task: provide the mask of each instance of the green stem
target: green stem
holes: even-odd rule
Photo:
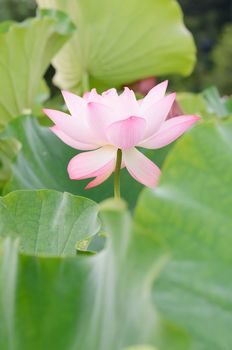
[[[116,198],[120,198],[120,172],[122,160],[122,153],[121,149],[118,149],[117,152],[116,164],[115,169],[114,186],[114,197]]]

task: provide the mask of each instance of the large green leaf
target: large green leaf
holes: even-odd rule
[[[26,111],[31,110],[35,102],[37,93],[40,87],[41,80],[49,64],[51,59],[63,45],[73,31],[73,26],[66,15],[58,12],[46,11],[42,11],[37,18],[27,20],[21,23],[17,23],[11,22],[7,25],[3,23],[0,26],[0,45],[1,49],[0,60],[0,124],[4,125],[11,119]]]
[[[44,188],[70,192],[74,194],[87,196],[98,202],[113,195],[113,177],[100,186],[85,192],[84,188],[89,180],[81,181],[72,181],[68,179],[67,166],[69,161],[77,152],[64,144],[56,137],[52,133],[48,128],[40,126],[36,118],[30,117],[21,117],[8,124],[4,137],[16,138],[22,145],[21,149],[12,165],[12,170],[13,176],[11,180],[5,188],[5,193],[18,189],[39,189]],[[143,186],[131,178],[125,169],[122,172],[122,192],[123,196],[129,203],[132,208],[135,204],[137,197]],[[161,150],[147,152],[148,156],[159,165],[161,165],[170,147],[167,147]]]
[[[54,60],[54,65],[57,70],[55,82],[58,86],[67,89],[75,90],[80,92],[89,88],[86,82],[89,77],[92,88],[98,86],[102,89],[108,86],[118,86],[153,75],[159,75],[171,73],[189,74],[192,70],[195,60],[195,48],[192,37],[183,24],[181,9],[176,1],[172,0],[83,0],[37,0],[40,7],[61,9],[67,13],[78,27],[78,31],[59,53]]]
[[[151,238],[131,235],[130,227],[131,223],[129,214],[123,210],[123,205],[116,203],[116,209],[105,203],[101,213],[103,222],[108,235],[106,247],[102,252],[96,255],[83,255],[71,258],[64,258],[56,257],[52,258],[18,255],[17,250],[17,242],[13,242],[9,238],[5,240],[1,248],[0,261],[0,348],[4,350],[40,350],[44,349],[59,350],[84,350],[88,349],[101,350],[121,350],[126,347],[144,344],[152,344],[160,350],[188,350],[189,339],[178,327],[163,321],[157,314],[151,299],[151,286],[166,261],[166,257],[157,253],[156,244]],[[28,193],[23,191],[16,194],[23,197]],[[19,238],[24,231],[18,231]]]
[[[185,327],[192,334],[196,341],[194,350],[202,349],[207,350],[227,350],[232,348],[232,336],[231,332],[232,316],[232,280],[231,276],[232,264],[231,248],[232,244],[232,194],[231,190],[232,182],[232,121],[228,119],[226,123],[212,122],[195,128],[178,143],[170,154],[165,164],[160,186],[154,191],[146,190],[140,198],[136,212],[135,221],[136,231],[151,237],[170,251],[171,258],[154,287],[154,297],[161,311],[171,320],[176,322]]]
[[[28,191],[23,192],[19,191],[13,192],[6,196],[0,199],[0,236],[5,237],[9,236],[14,237],[20,236],[20,250],[29,254],[34,254],[67,255],[76,255],[75,245],[79,241],[89,238],[97,233],[99,229],[99,225],[97,217],[98,209],[96,204],[90,200],[82,197],[77,197],[67,193],[60,193],[55,191],[43,190],[38,192]]]

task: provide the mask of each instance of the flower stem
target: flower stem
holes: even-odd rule
[[[114,186],[114,197],[116,198],[120,198],[120,172],[122,160],[122,153],[121,149],[118,149],[117,152],[116,164],[115,169]]]

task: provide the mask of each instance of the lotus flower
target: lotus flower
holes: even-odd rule
[[[104,182],[115,170],[118,150],[121,150],[122,160],[120,164],[121,168],[126,167],[131,176],[144,185],[152,188],[156,186],[160,175],[160,169],[135,147],[141,147],[149,149],[156,149],[166,146],[175,140],[194,124],[200,118],[193,115],[183,115],[167,120],[166,119],[175,99],[175,92],[165,96],[167,80],[151,89],[143,99],[137,101],[134,92],[126,87],[120,96],[115,89],[110,89],[101,95],[97,93],[95,89],[85,94],[82,98],[72,93],[63,91],[63,96],[71,115],[59,111],[48,109],[43,110],[55,124],[51,129],[53,133],[68,145],[78,150],[87,151],[76,155],[68,164],[68,171],[70,179],[79,180],[89,178],[96,178],[85,188],[91,188]]]

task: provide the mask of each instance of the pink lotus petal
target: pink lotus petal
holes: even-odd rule
[[[145,119],[139,117],[133,116],[132,116],[127,119],[115,122],[110,125],[106,130],[108,141],[116,147],[122,149],[127,149],[135,146],[142,138],[144,134],[146,126],[146,122]]]
[[[96,135],[90,128],[86,123],[86,121],[81,118],[78,118],[74,117],[62,112],[50,109],[44,109],[43,111],[63,133],[70,137],[76,141],[88,144],[91,140],[91,144],[99,144],[99,140]]]
[[[87,119],[89,124],[92,128],[94,132],[103,143],[107,142],[106,133],[105,135],[105,130],[110,123],[114,120],[114,110],[106,105],[101,103],[91,102],[87,104]]]
[[[96,89],[95,88],[93,89],[89,92],[85,92],[83,96],[83,99],[87,102],[98,102],[103,103],[104,101],[103,97],[99,94],[98,94]]]
[[[79,96],[67,91],[62,91],[62,94],[65,101],[66,105],[70,112],[72,116],[79,116],[80,118],[83,117],[84,111],[85,113],[86,102],[84,99]]]
[[[110,118],[109,116],[105,119],[108,124],[119,120],[126,119],[132,115],[138,115],[140,110],[139,105],[136,99],[133,91],[127,88],[126,87],[124,91],[119,97],[116,89],[111,89],[106,91],[101,95],[99,100],[92,101],[89,96],[89,102],[90,102],[105,106],[111,109]],[[104,111],[99,111],[98,115],[104,114]],[[96,105],[96,109],[98,109],[101,107]]]
[[[117,90],[113,88],[106,91],[102,94],[102,96],[104,100],[104,104],[111,108],[114,113],[112,114],[113,120],[111,117],[111,122],[119,120],[128,118],[133,113],[128,113],[128,111],[125,107],[124,103],[122,103],[120,96],[118,96]]]
[[[160,128],[157,133],[156,133],[150,138],[140,143],[140,146],[146,148],[151,149],[155,149],[163,147],[169,144],[175,140],[179,137],[188,129],[195,123],[201,119],[200,117],[192,115],[184,115],[186,116],[181,116],[172,118],[164,122],[162,126]]]
[[[71,147],[80,150],[93,150],[99,148],[99,145],[80,143],[82,142],[77,141],[70,137],[61,130],[56,126],[52,126],[54,127],[50,127],[50,130],[59,138],[66,144]]]
[[[102,95],[105,104],[115,111],[113,115],[114,121],[126,119],[132,115],[138,115],[140,109],[139,108],[139,104],[137,100],[133,91],[126,87],[121,95],[118,95],[117,91],[116,89],[112,89],[105,91]]]
[[[43,109],[43,111],[51,120],[57,127],[69,136],[75,139],[76,139],[78,130],[77,131],[76,124],[77,124],[74,118],[67,114],[66,113],[50,109]]]
[[[151,89],[147,95],[141,100],[141,105],[142,111],[143,111],[148,108],[155,103],[162,99],[165,95],[166,90],[167,90],[168,83],[167,79],[166,81],[162,82]]]
[[[112,89],[109,89],[102,93],[102,96],[105,98],[109,98],[109,99],[113,98],[118,97],[117,90],[114,88],[110,88]]]
[[[68,165],[68,169],[69,177],[72,179],[78,180],[101,175],[104,168],[111,161],[116,159],[116,154],[117,150],[111,146],[105,146],[96,150],[88,152],[81,153],[76,156],[72,158]]]
[[[106,166],[101,169],[101,173],[92,181],[85,187],[86,190],[92,188],[101,184],[109,178],[113,172],[115,168],[115,160],[113,160],[108,163],[107,164]]]
[[[43,111],[51,120],[54,124],[65,123],[69,122],[68,123],[72,120],[70,115],[69,115],[65,113],[60,111],[49,109],[43,109]]]
[[[137,149],[133,148],[132,149],[124,150],[123,153],[123,158],[126,167],[131,176],[133,177],[139,182],[143,184],[148,187],[154,188],[157,184],[160,176],[160,170],[156,165],[140,152]]]
[[[147,127],[144,139],[149,137],[153,135],[160,127],[168,115],[169,112],[172,106],[176,96],[175,92],[166,96],[157,102],[152,105],[147,109],[144,111],[143,115],[145,118],[147,122]]]
[[[127,87],[125,87],[123,93],[119,96],[119,100],[121,104],[122,104],[126,114],[129,116],[132,115],[139,115],[139,105],[137,100],[136,99],[134,92]]]

